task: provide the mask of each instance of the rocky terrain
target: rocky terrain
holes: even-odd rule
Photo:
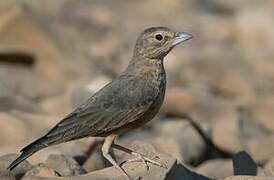
[[[165,101],[160,113],[144,127],[124,135],[118,139],[119,143],[151,157],[158,156],[160,161],[167,165],[167,169],[149,164],[150,168],[146,169],[142,162],[122,163],[132,157],[118,151],[112,152],[132,178],[146,180],[154,179],[197,180],[219,179],[224,180],[274,180],[274,27],[274,1],[234,0],[170,0],[127,1],[85,0],[49,0],[45,1],[29,0],[1,0],[0,5],[0,162],[0,180],[50,180],[54,179],[75,180],[94,179],[98,180],[113,179],[123,179],[118,171],[103,158],[100,150],[103,140],[99,138],[88,138],[50,147],[36,153],[11,172],[6,170],[9,163],[17,157],[20,149],[44,134],[74,108],[115,77],[125,69],[130,58],[135,41],[139,33],[147,27],[163,25],[179,31],[184,31],[195,35],[193,39],[174,49],[165,59],[168,84]]]

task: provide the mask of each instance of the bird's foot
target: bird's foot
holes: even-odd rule
[[[141,154],[136,152],[131,152],[132,155],[137,156],[136,158],[125,161],[127,162],[131,162],[142,161],[145,165],[147,169],[148,170],[149,170],[149,166],[148,166],[147,162],[149,162],[158,166],[165,168],[167,168],[167,167],[164,163],[158,162]],[[158,158],[160,157],[155,157]]]

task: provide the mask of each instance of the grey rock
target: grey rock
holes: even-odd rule
[[[173,138],[174,139],[179,143],[180,149],[182,156],[184,162],[188,162],[192,160],[196,159],[202,155],[202,154],[206,149],[206,144],[199,134],[193,127],[189,121],[185,119],[167,119],[167,120],[160,122],[158,122],[155,126],[155,130],[158,134],[158,136]],[[202,128],[206,134],[209,133],[209,129],[206,125],[205,122],[202,126]]]
[[[41,107],[36,104],[31,100],[21,95],[13,93],[8,90],[8,88],[2,87],[0,82],[0,112],[7,112],[13,110],[18,110],[26,112],[37,113],[42,113],[44,112]]]
[[[91,153],[89,157],[85,163],[84,163],[83,167],[87,172],[91,172],[97,170],[102,169],[106,167],[106,162],[107,160],[103,157],[101,149],[101,145],[99,148],[99,146],[95,148]]]
[[[57,177],[62,176],[59,173],[52,169],[46,166],[45,164],[40,163],[36,165],[30,170],[28,171],[27,172],[24,176],[25,177],[31,176],[48,177]]]
[[[147,171],[147,169],[143,162],[132,162],[123,164],[122,166],[132,179],[151,180],[151,179],[160,180],[174,180],[175,178],[175,173],[177,165],[176,163],[176,159],[172,158],[169,156],[162,155],[159,157],[159,161],[163,163],[167,166],[167,168],[163,168],[149,163],[149,167],[150,167]],[[100,170],[94,171],[87,174],[69,177],[61,177],[57,179],[64,180],[92,180],[120,180],[124,179],[124,178],[115,167],[108,167],[110,168],[105,168]],[[33,176],[31,177],[24,177],[23,180],[52,180],[55,178],[44,178]],[[203,180],[209,180],[207,179],[200,179]]]
[[[15,160],[18,156],[17,154],[8,154],[0,157],[0,178],[12,179],[18,179],[24,176],[25,173],[32,168],[32,165],[27,161],[22,162],[19,166],[12,171],[8,171],[7,168],[11,162]]]
[[[34,101],[35,102],[39,101],[44,98],[47,97],[60,93],[63,91],[63,87],[59,84],[58,84],[44,76],[38,73],[31,68],[23,66],[19,66],[1,65],[0,68],[0,82],[1,82],[0,86],[2,86],[6,88],[10,92],[14,94],[22,95],[24,97]],[[33,86],[35,83],[35,89]],[[9,76],[6,75],[9,74]]]
[[[245,175],[256,176],[257,174],[258,169],[257,165],[254,161],[250,156],[250,155],[245,152],[246,151],[242,151],[234,155],[233,160],[234,175]]]
[[[72,94],[71,101],[72,107],[75,108],[79,105],[86,101],[89,98],[96,92],[102,88],[105,85],[111,81],[110,79],[104,76],[100,76],[92,80],[83,80],[78,83]]]
[[[214,179],[221,179],[233,175],[233,171],[232,160],[230,159],[224,160],[226,159],[215,159],[213,160],[209,160],[204,162],[195,169],[195,172]]]
[[[58,172],[62,176],[74,176],[86,173],[86,172],[73,158],[69,156],[52,154],[48,158],[45,162],[46,165],[51,168]]]
[[[274,176],[261,177],[255,176],[230,176],[232,177],[228,177],[223,180],[273,180],[274,178]]]
[[[178,164],[176,169],[175,180],[212,180],[212,179],[202,175],[194,172],[188,169],[181,164]]]

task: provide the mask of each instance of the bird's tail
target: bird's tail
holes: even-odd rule
[[[21,155],[11,163],[7,169],[11,171],[13,169],[23,161],[29,157],[36,152],[48,146],[45,142],[44,144],[45,137],[42,137],[38,139],[32,143],[25,147],[20,151],[21,153]]]

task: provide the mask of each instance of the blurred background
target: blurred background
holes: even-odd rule
[[[166,26],[177,31],[183,31],[193,34],[195,38],[176,47],[164,60],[167,76],[167,87],[165,103],[157,117],[144,127],[121,137],[118,141],[127,146],[133,141],[150,144],[160,152],[172,154],[178,161],[196,172],[212,178],[223,178],[233,174],[231,157],[241,150],[247,151],[251,156],[267,173],[274,174],[274,10],[274,1],[238,0],[173,0],[169,1],[159,0],[119,0],[115,1],[99,0],[49,0],[45,1],[29,0],[0,0],[0,7],[0,154],[17,153],[23,147],[44,134],[54,125],[74,108],[115,77],[125,69],[130,59],[137,36],[145,29],[152,26]],[[83,167],[89,172],[107,166],[99,151],[101,141],[90,138],[58,146],[35,155],[29,159],[31,163],[41,162],[49,153],[72,154],[87,154]],[[102,163],[92,164],[95,160]]]

